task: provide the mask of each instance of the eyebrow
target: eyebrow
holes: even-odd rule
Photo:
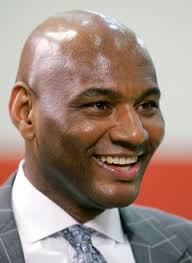
[[[150,88],[144,91],[139,97],[139,99],[141,99],[148,96],[157,95],[159,98],[161,95],[161,93],[158,87],[154,87]]]
[[[107,97],[119,100],[123,96],[120,93],[120,92],[112,90],[113,89],[98,87],[93,87],[89,89],[84,91],[77,96],[79,100],[80,99],[83,99],[85,97],[105,96],[107,96]],[[144,91],[138,98],[139,100],[143,98],[148,96],[157,95],[159,98],[161,94],[161,93],[158,87],[153,87]]]
[[[111,89],[104,88],[100,87],[93,87],[91,88],[87,90],[86,90],[78,95],[79,100],[80,99],[86,97],[104,96],[106,96],[112,98],[120,99],[122,97],[120,93],[116,91],[114,91]]]

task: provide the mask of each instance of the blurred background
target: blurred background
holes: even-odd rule
[[[0,5],[0,118],[0,183],[3,183],[10,173],[16,168],[19,161],[23,156],[23,142],[20,136],[10,121],[7,108],[8,101],[11,89],[14,82],[22,47],[29,33],[43,20],[48,16],[55,13],[73,9],[78,9],[91,10],[115,17],[123,23],[135,31],[143,38],[156,66],[159,83],[162,93],[161,107],[163,112],[166,124],[166,135],[164,141],[156,155],[153,159],[148,169],[143,182],[141,192],[136,202],[137,203],[158,207],[167,211],[192,219],[192,143],[192,80],[191,76],[192,66],[192,0],[162,0],[160,1],[148,0],[143,1],[139,0],[99,0],[95,1],[87,0],[72,0],[68,1],[60,0],[41,0],[37,1],[21,0],[1,0]]]

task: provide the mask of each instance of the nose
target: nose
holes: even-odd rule
[[[147,131],[144,127],[142,122],[138,114],[135,109],[131,106],[127,106],[127,107],[123,109],[116,112],[115,124],[111,130],[110,131],[110,138],[112,142],[121,144],[126,145],[137,147],[145,142],[149,137],[149,135]]]

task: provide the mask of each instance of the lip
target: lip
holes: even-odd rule
[[[102,162],[102,161],[95,157],[94,158],[97,164],[108,172],[109,172],[118,180],[122,181],[126,181],[131,182],[135,180],[138,174],[138,172],[140,169],[141,164],[141,160],[139,157],[138,160],[135,164],[128,166],[126,166],[122,167],[111,164],[110,165],[106,163]]]

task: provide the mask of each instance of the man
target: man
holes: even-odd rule
[[[162,140],[164,132],[164,123],[159,106],[160,92],[153,63],[141,39],[133,32],[111,18],[91,12],[71,11],[48,19],[35,29],[28,39],[24,47],[15,84],[12,91],[9,107],[11,119],[25,140],[25,159],[20,163],[17,173],[1,188],[0,209],[1,214],[0,225],[0,262],[29,263],[50,262],[130,262],[148,263],[192,262],[192,225],[189,221],[151,209],[131,205],[138,193],[144,172],[152,156]]]

